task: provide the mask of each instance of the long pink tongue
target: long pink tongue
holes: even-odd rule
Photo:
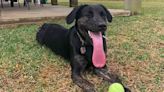
[[[90,32],[90,35],[92,39],[93,43],[93,48],[92,61],[93,65],[98,68],[104,67],[106,63],[106,58],[105,53],[103,49],[103,41],[101,32],[96,33],[94,32]]]

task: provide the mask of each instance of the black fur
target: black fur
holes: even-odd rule
[[[97,75],[102,77],[110,83],[117,82],[121,83],[121,81],[117,76],[113,75],[108,72],[107,66],[101,68],[97,68],[93,66],[91,59],[92,59],[93,48],[92,44],[93,44],[91,39],[89,35],[88,36],[88,31],[96,32],[100,32],[104,35],[107,28],[107,22],[111,22],[112,21],[112,17],[109,11],[102,5],[81,5],[81,6],[74,8],[72,12],[67,16],[66,21],[69,25],[75,21],[75,25],[70,28],[69,30],[57,24],[46,24],[42,25],[39,30],[36,37],[37,41],[42,45],[44,45],[51,49],[51,50],[57,54],[62,56],[67,59],[70,60],[71,69],[72,73],[72,78],[73,82],[83,89],[83,91],[88,92],[96,92],[96,91],[93,84],[92,84],[82,77],[83,71],[87,69],[87,67],[92,67],[93,70]],[[106,40],[103,37],[103,43],[104,51],[107,52]],[[86,49],[85,55],[81,53],[80,49],[83,45]],[[125,92],[130,92],[130,90],[126,88],[125,87]],[[84,43],[80,40],[80,38],[83,39]],[[76,34],[79,33],[80,37]]]
[[[68,31],[69,33],[68,29],[66,29],[63,27],[57,24],[47,24],[47,23],[43,25],[42,26],[39,30],[37,34],[37,38],[36,36],[38,42],[43,45],[45,45],[51,49],[51,50],[57,54],[61,55],[62,56],[67,59],[69,58],[69,44]]]

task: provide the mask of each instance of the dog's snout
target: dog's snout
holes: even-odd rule
[[[104,24],[100,24],[99,27],[101,28],[105,28],[107,26]]]
[[[106,29],[108,27],[104,24],[100,24],[97,26],[101,29]]]

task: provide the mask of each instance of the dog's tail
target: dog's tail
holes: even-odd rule
[[[43,45],[44,43],[45,32],[46,30],[45,31],[47,24],[46,23],[42,25],[42,26],[38,28],[38,31],[36,35],[36,40],[37,40],[39,44]]]

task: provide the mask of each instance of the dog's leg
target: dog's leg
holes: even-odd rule
[[[123,84],[122,83],[122,82],[117,75],[116,75],[109,73],[109,72],[106,66],[103,68],[94,68],[94,72],[99,76],[102,77],[102,78],[110,83],[115,83],[115,82]],[[124,87],[125,91],[126,92],[131,92],[128,88]]]
[[[77,56],[74,56],[73,60],[71,62],[72,74],[72,78],[73,82],[79,86],[79,87],[83,89],[84,92],[96,92],[94,88],[94,85],[89,82],[81,76],[81,72],[82,74],[83,72],[86,67],[88,62],[85,60],[85,58],[79,55],[75,55]]]
[[[109,72],[106,66],[103,68],[94,68],[94,72],[99,76],[101,77],[105,80],[111,83],[117,82],[121,82],[121,81],[118,77],[117,75],[113,75],[110,73]]]

